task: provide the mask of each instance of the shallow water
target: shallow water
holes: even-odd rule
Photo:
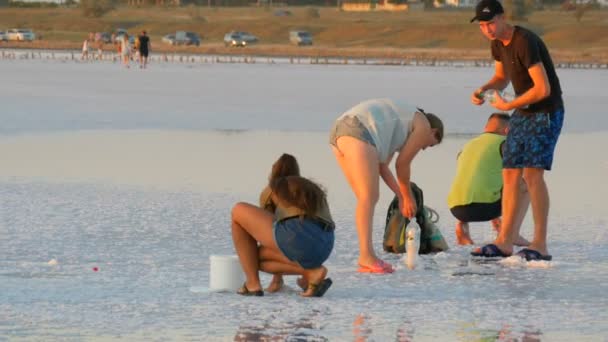
[[[104,339],[227,341],[231,340],[386,341],[488,340],[605,341],[608,334],[608,243],[606,209],[608,160],[604,151],[608,138],[599,88],[608,73],[560,70],[568,108],[566,130],[559,143],[553,171],[547,177],[552,197],[548,243],[554,262],[524,263],[512,258],[499,263],[481,263],[468,258],[469,248],[454,246],[453,221],[444,203],[453,172],[455,155],[467,138],[454,133],[472,134],[479,130],[489,108],[475,108],[468,103],[468,94],[491,69],[469,69],[342,66],[238,65],[164,65],[145,70],[124,70],[113,64],[91,64],[3,61],[0,65],[3,134],[0,138],[0,294],[0,337],[15,340],[81,340]],[[328,148],[326,130],[338,113],[366,95],[397,96],[405,91],[444,111],[450,135],[443,144],[420,154],[413,168],[413,179],[424,188],[426,202],[440,213],[439,225],[452,250],[432,256],[423,256],[420,269],[408,271],[396,255],[381,255],[400,268],[390,277],[356,274],[357,243],[353,220],[354,199]],[[230,208],[236,201],[256,201],[272,162],[284,150],[298,156],[304,173],[328,187],[331,210],[337,223],[336,246],[327,264],[334,284],[323,299],[298,298],[294,277],[288,277],[286,291],[261,298],[245,298],[229,293],[193,293],[191,288],[209,285],[209,255],[234,253],[228,226]],[[384,187],[375,219],[374,245],[380,246],[385,209],[392,198]],[[472,225],[472,237],[478,242],[493,239],[489,223]],[[427,94],[440,84],[445,93],[437,100]],[[528,216],[522,232],[529,237],[533,226]]]

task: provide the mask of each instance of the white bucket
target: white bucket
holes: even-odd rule
[[[210,264],[209,289],[212,291],[236,291],[243,285],[245,278],[237,255],[210,255]]]

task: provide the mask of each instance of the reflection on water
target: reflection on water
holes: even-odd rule
[[[500,330],[486,329],[482,329],[473,324],[466,324],[457,332],[458,340],[476,342],[489,342],[500,341],[509,342],[513,341],[530,342],[537,342],[541,341],[542,332],[537,328],[528,325],[524,325],[519,332],[516,327],[509,324],[503,324]]]
[[[372,337],[374,332],[372,327],[373,325],[370,320],[370,316],[366,314],[360,313],[355,318],[353,325],[353,334],[355,342],[366,342],[376,340]],[[414,341],[414,329],[413,325],[409,320],[405,320],[397,329],[395,333],[395,342],[409,342]]]
[[[312,318],[303,318],[297,321],[281,322],[273,319],[264,321],[259,324],[252,324],[249,322],[243,325],[240,325],[234,337],[234,342],[271,341],[329,341],[327,337],[322,336],[318,326],[316,326]]]
[[[367,341],[368,337],[371,335],[372,331],[371,327],[367,323],[369,318],[362,314],[358,314],[353,323],[353,333],[355,342],[363,342]]]

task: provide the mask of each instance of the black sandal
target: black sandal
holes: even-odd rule
[[[245,282],[242,287],[237,291],[237,294],[245,296],[264,296],[264,291],[262,290],[250,291],[247,287]]]
[[[311,297],[322,297],[333,283],[331,279],[332,278],[327,278],[323,280],[318,284],[315,284],[309,283],[308,288],[308,290],[312,290],[312,294]]]

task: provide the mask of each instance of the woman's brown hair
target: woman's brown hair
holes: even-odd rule
[[[276,179],[281,177],[294,176],[300,176],[300,172],[298,162],[294,156],[286,153],[283,153],[275,162],[272,167],[271,173],[269,179],[271,182]]]
[[[303,211],[306,216],[315,216],[321,206],[326,200],[326,194],[324,189],[319,185],[312,181],[300,176],[289,176],[278,178],[270,182],[270,187],[273,193],[277,198],[278,201],[283,202],[287,206],[293,206]]]
[[[436,115],[432,113],[428,113],[426,112],[422,109],[418,107],[417,109],[419,113],[423,114],[427,119],[429,122],[431,129],[436,129],[435,133],[435,137],[439,145],[442,141],[444,136],[444,126],[442,120]]]
[[[442,142],[444,135],[444,126],[442,120],[436,115],[432,113],[424,113],[426,117],[429,122],[432,129],[436,129],[435,137],[438,143],[438,144]]]

